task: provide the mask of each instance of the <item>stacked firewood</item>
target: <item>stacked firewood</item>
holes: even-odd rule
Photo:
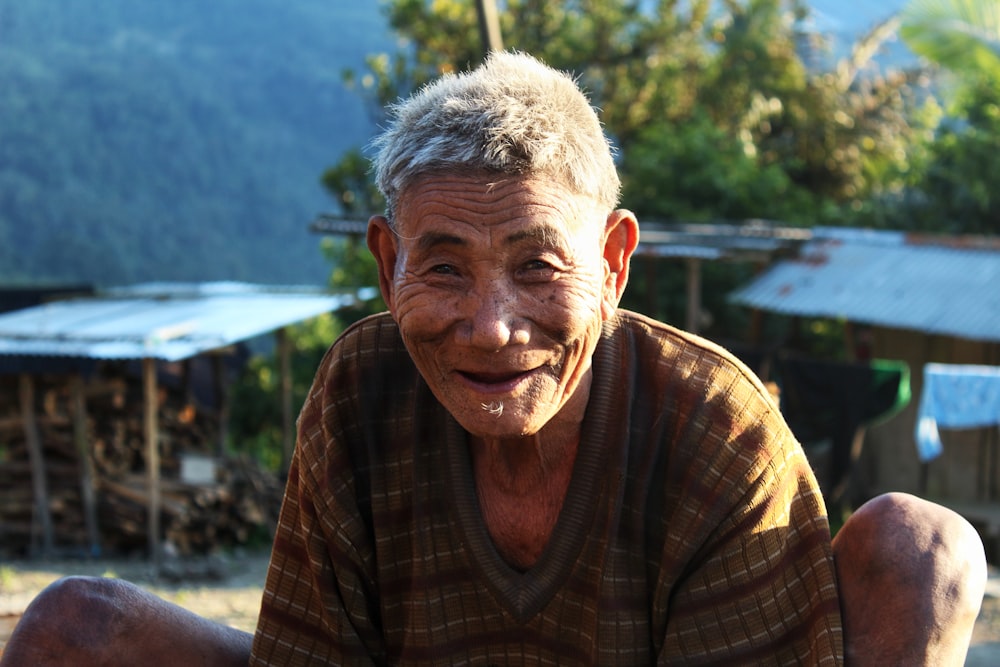
[[[33,377],[33,421],[41,446],[54,546],[60,553],[125,554],[148,549],[147,529],[150,488],[146,468],[143,392],[140,379],[124,376],[88,379],[82,383],[85,409],[81,439],[79,419],[75,424],[70,380],[66,376]],[[281,503],[282,485],[277,475],[266,471],[245,457],[221,455],[218,444],[220,429],[218,411],[199,408],[184,391],[160,387],[158,399],[158,445],[160,462],[161,538],[180,554],[206,554],[223,547],[267,540]],[[42,519],[36,500],[37,485],[33,487],[28,432],[17,376],[0,376],[0,555],[26,555],[40,551]],[[208,463],[210,475],[188,480],[183,473],[185,460],[193,457]],[[85,516],[85,486],[90,485],[95,503],[92,517]]]

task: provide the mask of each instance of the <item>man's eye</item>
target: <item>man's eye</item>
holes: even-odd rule
[[[457,272],[454,266],[449,264],[440,264],[434,265],[431,269],[431,273],[442,275],[457,275]]]
[[[530,271],[549,270],[553,270],[554,267],[549,263],[543,260],[529,260],[525,265],[525,269]]]

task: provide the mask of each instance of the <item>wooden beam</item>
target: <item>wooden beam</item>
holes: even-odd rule
[[[86,430],[87,416],[82,376],[75,374],[70,379],[71,391],[74,443],[79,462],[81,496],[83,508],[89,555],[98,556],[101,551],[97,513],[94,466]]]
[[[156,360],[152,358],[143,358],[144,409],[144,427],[147,481],[149,489],[148,518],[147,516],[148,543],[149,555],[155,572],[159,573],[160,557],[160,511],[161,507],[160,484],[160,462],[158,440],[158,396],[156,366]]]
[[[34,507],[34,517],[41,525],[42,538],[41,557],[48,558],[54,553],[54,536],[53,523],[50,510],[45,461],[35,413],[34,401],[35,387],[33,377],[27,373],[21,373],[19,377],[19,391],[20,405],[31,467]],[[32,548],[34,548],[34,539],[35,531],[32,527]]]

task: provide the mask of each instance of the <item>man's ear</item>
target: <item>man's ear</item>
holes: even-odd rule
[[[631,257],[638,245],[639,233],[638,221],[632,212],[624,209],[618,209],[610,213],[606,221],[604,237],[603,255],[605,266],[605,278],[602,313],[606,320],[614,314],[627,284]]]
[[[393,282],[397,253],[397,237],[385,216],[376,215],[369,218],[366,241],[369,249],[378,264],[379,284],[382,296],[390,311],[394,308],[393,299]]]

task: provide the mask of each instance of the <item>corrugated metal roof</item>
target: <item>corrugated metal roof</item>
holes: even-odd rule
[[[855,322],[986,341],[1000,341],[1000,240],[977,237],[927,237],[896,232],[831,228],[815,228],[812,240],[802,246],[796,258],[779,261],[753,282],[729,295],[731,301],[759,309],[798,316],[840,318]]]
[[[100,296],[59,301],[0,315],[0,356],[54,356],[99,359],[128,359],[151,358],[175,361],[251,338],[324,313],[332,312],[374,297],[377,292],[373,287],[354,292],[336,294],[303,287],[279,287],[222,282],[195,284],[152,283],[111,290]]]

